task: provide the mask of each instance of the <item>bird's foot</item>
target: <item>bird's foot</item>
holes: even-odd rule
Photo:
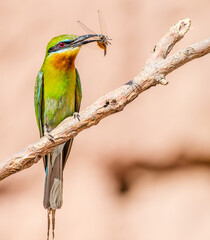
[[[79,122],[81,118],[79,113],[78,112],[74,112],[73,115],[73,116],[76,120],[77,118]]]
[[[53,143],[55,143],[54,138],[50,133],[46,132],[44,134],[48,139],[49,140]]]

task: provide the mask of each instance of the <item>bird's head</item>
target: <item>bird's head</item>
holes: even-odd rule
[[[84,35],[77,37],[78,36],[71,34],[73,35],[62,35],[55,37],[48,43],[46,51],[46,58],[47,62],[51,62],[52,63],[54,67],[58,68],[61,70],[67,70],[72,67],[74,67],[74,62],[77,55],[79,51],[81,46],[91,42],[95,42],[97,40],[92,38],[95,38],[99,36],[97,35],[90,34],[88,35]]]

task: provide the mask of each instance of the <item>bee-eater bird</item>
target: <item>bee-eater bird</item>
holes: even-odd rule
[[[49,132],[53,129],[63,120],[67,117],[72,116],[75,112],[79,112],[82,95],[80,79],[77,69],[75,67],[75,59],[82,45],[92,42],[98,41],[100,35],[85,35],[78,37],[74,35],[61,35],[53,38],[47,45],[46,54],[42,67],[37,76],[35,87],[35,93],[34,98],[36,118],[40,134],[40,138],[45,135],[52,141],[51,137]],[[53,151],[44,157],[44,164],[46,175],[45,180],[44,199],[43,203],[45,208],[48,209],[48,239],[49,237],[49,220],[50,212],[52,212],[53,235],[54,237],[55,210],[61,208],[63,200],[62,201],[63,185],[63,170],[70,152],[73,140],[72,138],[70,140],[54,149]],[[92,37],[96,38],[91,40]]]

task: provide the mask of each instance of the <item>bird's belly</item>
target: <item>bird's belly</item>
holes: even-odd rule
[[[66,84],[62,83],[60,86],[58,83],[54,86],[46,85],[44,91],[44,97],[43,118],[44,128],[47,128],[48,131],[50,131],[54,128],[67,117],[72,116],[75,111],[75,81],[71,81]]]
[[[68,101],[69,99],[63,96],[59,100],[51,99],[47,99],[45,106],[44,117],[44,122],[47,127],[51,130],[54,128],[67,117],[73,115],[73,114],[75,110],[75,99],[71,99],[71,101]]]

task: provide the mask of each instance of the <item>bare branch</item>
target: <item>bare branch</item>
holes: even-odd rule
[[[178,23],[170,27],[169,31],[165,34],[157,44],[154,49],[154,54],[152,54],[152,58],[155,59],[159,58],[163,58],[165,59],[172,49],[174,45],[184,37],[184,36],[188,31],[190,29],[191,21],[188,17],[187,19],[180,20]]]
[[[124,85],[100,98],[80,113],[80,121],[71,117],[67,118],[57,127],[50,133],[54,137],[54,142],[49,141],[46,137],[41,138],[39,141],[27,147],[22,151],[8,158],[0,163],[0,180],[1,180],[32,165],[38,161],[45,155],[53,150],[57,146],[74,137],[83,130],[97,124],[102,119],[112,114],[123,110],[123,109],[128,103],[132,101],[142,92],[158,84],[166,85],[168,83],[165,79],[165,76],[184,64],[196,58],[202,57],[206,54],[210,53],[210,38],[192,45],[178,52],[171,56],[167,57],[175,44],[181,39],[182,39],[189,29],[191,23],[190,19],[185,19],[180,21],[169,29],[169,32],[165,34],[157,44],[154,50],[141,73],[132,80]]]

